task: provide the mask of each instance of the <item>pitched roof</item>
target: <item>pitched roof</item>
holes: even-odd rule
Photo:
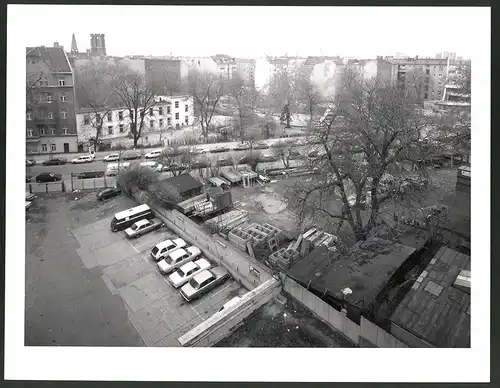
[[[67,57],[63,48],[59,47],[27,47],[26,50],[26,55],[31,57],[34,56],[39,58],[47,63],[53,72],[71,72],[71,68]]]
[[[471,266],[470,257],[447,247],[443,245],[420,276],[421,281],[416,281],[392,315],[391,320],[399,326],[436,347],[470,347],[470,293],[464,291],[453,286],[455,281],[462,270],[470,271]]]
[[[188,191],[199,188],[203,187],[203,184],[198,180],[193,177],[189,173],[185,173],[180,175],[163,180],[156,183],[156,185],[161,186],[166,185],[175,187],[181,194]]]

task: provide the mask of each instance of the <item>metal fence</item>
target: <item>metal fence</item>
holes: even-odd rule
[[[26,190],[30,193],[42,193],[61,192],[65,192],[67,188],[65,182],[63,181],[58,181],[58,182],[36,183],[27,183],[26,186]]]
[[[107,177],[105,176],[100,178],[80,179],[76,179],[72,178],[71,180],[70,187],[71,191],[76,190],[82,190],[104,188],[112,187],[116,187],[116,177]]]

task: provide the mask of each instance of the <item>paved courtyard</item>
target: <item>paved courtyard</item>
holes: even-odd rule
[[[156,264],[149,255],[150,249],[159,242],[176,236],[165,227],[134,240],[126,240],[122,232],[112,233],[109,227],[113,214],[136,204],[128,198],[120,197],[103,204],[98,203],[93,193],[74,193],[70,194],[54,194],[38,199],[38,214],[35,206],[33,214],[27,213],[27,246],[26,345],[62,344],[69,345],[178,346],[176,339],[209,317],[231,298],[246,292],[232,279],[192,303],[187,303],[157,270]],[[49,257],[54,263],[56,277],[44,271],[44,283],[38,276],[39,267],[46,266],[45,259],[40,258],[47,249],[53,250],[54,246],[61,247]],[[71,332],[69,336],[61,336],[51,341],[52,328],[35,332],[33,328],[39,326],[42,316],[61,332]],[[83,325],[78,318],[84,316],[92,325]],[[81,299],[90,308],[81,312]],[[32,228],[45,230],[47,234],[37,232],[29,233]],[[71,267],[66,268],[59,261],[71,261]],[[60,322],[55,317],[59,314],[68,318]],[[115,340],[108,338],[102,330],[103,324],[108,336],[114,335]],[[71,213],[80,209],[78,219]],[[46,288],[52,289],[49,294],[40,291]],[[61,292],[69,297],[61,301]],[[47,304],[52,306],[48,312],[44,308]],[[43,212],[43,219],[35,218]],[[41,311],[38,315],[33,310]]]

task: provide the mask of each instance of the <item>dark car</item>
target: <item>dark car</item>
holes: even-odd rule
[[[292,160],[298,159],[302,159],[304,157],[299,153],[301,152],[295,151],[291,151],[289,157]]]
[[[42,163],[44,166],[55,165],[63,165],[67,163],[67,159],[63,158],[53,158],[48,160],[47,160]]]
[[[39,183],[52,182],[59,181],[62,179],[62,175],[61,174],[49,173],[41,173],[43,174],[39,174],[36,178],[36,182]]]
[[[270,155],[266,155],[259,158],[259,162],[274,162],[278,160],[278,157],[276,156]]]
[[[233,162],[229,159],[220,159],[218,160],[217,161],[217,166],[232,166],[233,164]]]
[[[318,150],[314,150],[308,153],[308,155],[309,158],[314,158],[318,156],[319,155],[319,151]]]
[[[206,162],[194,162],[191,164],[191,168],[193,169],[197,169],[204,168],[208,167],[208,163]]]
[[[36,164],[36,161],[32,159],[27,159],[26,162],[26,167],[28,167],[32,166]]]
[[[214,153],[220,153],[229,151],[230,149],[226,147],[220,146],[218,146],[214,148],[209,152]]]
[[[26,175],[26,183],[30,182],[32,178],[32,176],[30,175]]]
[[[82,172],[77,175],[77,178],[80,179],[88,179],[99,178],[104,177],[105,173],[104,171],[91,171],[87,172]]]
[[[105,189],[98,191],[96,195],[97,199],[102,201],[103,200],[117,196],[121,194],[121,190],[118,188],[108,188],[106,189]]]
[[[123,160],[131,160],[140,159],[141,157],[142,156],[140,152],[132,151],[134,152],[129,152],[122,155],[121,158]]]

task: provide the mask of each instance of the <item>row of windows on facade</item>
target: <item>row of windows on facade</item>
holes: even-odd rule
[[[38,83],[39,86],[48,86],[48,80],[44,79],[41,79]],[[58,86],[66,86],[65,81],[65,80],[61,78],[59,79],[58,80]]]
[[[69,118],[68,117],[67,111],[63,110],[60,113],[60,118],[65,119]],[[26,115],[26,119],[29,120],[33,120],[34,114],[33,116],[33,112],[27,112]],[[54,119],[55,117],[55,116],[54,112],[47,112],[47,119]],[[44,118],[39,116],[41,116],[41,113],[39,113],[38,117],[35,118],[39,119],[43,119]]]
[[[54,101],[53,96],[52,94],[48,93],[43,93],[45,94],[40,94],[38,97],[39,102],[42,103],[51,103]],[[60,101],[64,103],[65,102],[67,102],[67,96],[65,95],[61,95],[60,97]]]
[[[34,135],[34,131],[32,128],[28,128],[27,131],[27,136],[29,137],[33,137]],[[47,133],[45,132],[45,128],[39,128],[38,130],[39,136],[45,136]],[[49,127],[48,129],[48,134],[53,135],[55,135],[55,127]],[[62,130],[63,135],[67,135],[68,133],[68,128],[64,127]]]
[[[42,152],[47,152],[48,149],[47,144],[42,144],[41,147]],[[56,151],[56,144],[51,144],[51,151]]]
[[[90,122],[90,114],[85,114],[84,117],[84,124],[89,126]],[[113,112],[108,112],[106,115],[107,121],[109,122],[113,121]],[[123,120],[124,116],[122,110],[118,112],[118,120]],[[163,107],[159,107],[158,112],[159,116],[164,115],[164,111]],[[154,108],[149,108],[149,116],[154,116]],[[133,116],[134,112],[130,110],[129,114],[129,118],[133,120]],[[96,120],[99,122],[101,119],[101,115],[97,114]],[[185,112],[189,112],[189,106],[185,104]],[[170,106],[167,106],[167,114],[171,114]],[[177,100],[175,103],[175,108],[179,108],[179,103]],[[144,112],[140,110],[141,118],[144,117]],[[179,113],[175,113],[177,119],[179,119]]]
[[[148,129],[155,129],[156,127],[156,123],[154,120],[150,120]],[[108,132],[108,136],[114,134],[114,126],[111,125],[107,127]],[[164,119],[160,119],[159,122],[159,128],[161,129],[165,127],[165,124]],[[189,125],[189,116],[185,116],[184,123],[182,123],[183,127],[185,125]],[[123,133],[125,128],[124,124],[119,124],[119,133]],[[171,118],[167,118],[167,126],[171,126]],[[176,118],[178,121],[179,117],[179,115],[177,112],[176,114]],[[177,128],[179,124],[176,124]]]

